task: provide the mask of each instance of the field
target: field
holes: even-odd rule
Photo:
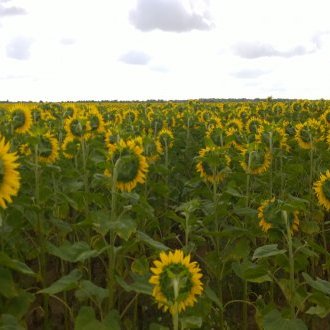
[[[258,329],[273,330],[328,329],[330,322],[330,255],[329,251],[330,197],[330,102],[325,100],[269,100],[209,102],[193,100],[184,102],[130,102],[0,103],[0,329],[146,329],[155,330],[176,329]]]

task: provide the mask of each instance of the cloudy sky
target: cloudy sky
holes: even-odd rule
[[[224,98],[262,98],[270,96],[278,98],[330,99],[330,2],[326,0],[129,0],[0,0],[0,100],[20,101],[117,100]]]

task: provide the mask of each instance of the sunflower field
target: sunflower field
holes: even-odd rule
[[[212,102],[194,100],[182,102],[128,102],[0,103],[0,329],[74,329],[78,330],[133,329],[161,330],[172,329],[254,329],[277,330],[330,329],[330,100],[269,100]]]

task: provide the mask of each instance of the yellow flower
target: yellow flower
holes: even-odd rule
[[[162,309],[165,313],[168,309],[171,314],[183,312],[188,307],[193,306],[197,300],[196,296],[201,295],[203,289],[203,285],[201,281],[202,274],[198,264],[190,261],[190,255],[184,257],[183,250],[175,250],[174,252],[164,253],[166,252],[161,252],[158,260],[153,261],[155,267],[151,267],[152,276],[150,277],[149,282],[154,285],[152,294],[158,304],[158,308]],[[174,286],[174,281],[176,281],[178,289],[177,297],[175,297]]]
[[[14,129],[16,133],[25,133],[29,131],[31,127],[32,123],[32,115],[29,106],[22,104],[21,105],[15,106],[11,111],[11,119],[13,126]]]
[[[226,153],[224,148],[211,146],[200,150],[198,160],[196,167],[197,172],[199,172],[201,177],[208,182],[215,183],[219,183],[224,179],[231,161],[230,157]]]
[[[117,182],[116,187],[121,191],[125,191],[129,192],[134,189],[137,185],[139,183],[143,184],[146,179],[146,174],[148,171],[148,165],[145,156],[141,155],[143,151],[141,147],[136,144],[136,142],[130,140],[126,142],[124,140],[120,140],[116,145],[115,149],[110,155],[112,162],[113,168],[117,163]],[[105,175],[111,175],[110,170],[106,168]]]
[[[47,133],[40,137],[40,142],[38,145],[39,156],[38,157],[39,162],[47,164],[51,164],[55,162],[59,156],[59,143],[57,139],[51,134]]]
[[[280,149],[285,151],[289,151],[291,149],[290,148],[287,142],[288,141],[287,136],[284,129],[280,127],[277,127],[273,125],[269,125],[265,126],[262,126],[257,129],[256,140],[257,143],[262,143],[266,146],[272,145],[272,148],[275,148]]]
[[[273,198],[265,200],[258,208],[258,212],[259,226],[261,227],[262,231],[267,232],[270,228],[277,227],[282,227],[286,225],[277,219],[281,216],[279,212],[280,209],[277,201],[274,196]],[[296,210],[288,213],[288,219],[292,232],[297,231],[300,223],[299,216],[298,218],[299,212]]]
[[[255,175],[262,174],[267,171],[270,166],[272,157],[268,149],[259,144],[253,144],[252,147],[242,149],[241,154],[242,159],[240,162],[241,166],[247,174],[253,174]]]
[[[68,136],[70,136],[73,138],[82,138],[86,139],[90,138],[91,134],[91,130],[90,121],[84,116],[79,114],[75,114],[74,116],[66,118],[64,124],[64,128]]]
[[[5,142],[5,139],[2,137],[0,137],[0,205],[3,209],[7,207],[6,203],[12,203],[12,196],[16,196],[20,187],[20,175],[17,169],[19,165],[16,161],[18,157],[17,157],[16,153],[9,153],[10,144]]]
[[[167,149],[170,149],[173,145],[174,137],[172,131],[166,128],[162,128],[158,134],[156,142],[157,150],[159,154],[163,154],[165,146],[167,146]]]
[[[81,145],[77,139],[71,136],[66,136],[62,143],[61,148],[63,154],[65,158],[69,159],[73,159],[75,154],[78,152],[81,146]]]
[[[325,129],[323,125],[321,125],[321,123],[315,119],[310,118],[306,122],[302,123],[298,123],[295,127],[296,132],[295,134],[295,138],[298,144],[302,149],[306,149],[306,150],[310,149],[314,146],[316,142],[319,142],[324,140],[324,133]]]
[[[245,127],[248,133],[252,134],[256,134],[258,129],[259,128],[266,123],[263,119],[256,117],[253,116],[247,121]]]
[[[327,170],[325,173],[320,175],[320,179],[316,182],[314,184],[314,190],[316,194],[319,204],[324,207],[327,211],[330,211],[330,170]]]
[[[99,133],[103,133],[105,130],[105,125],[104,120],[98,109],[96,107],[92,107],[88,112],[88,119],[90,123],[91,131]]]

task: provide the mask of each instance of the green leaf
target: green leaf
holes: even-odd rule
[[[269,245],[265,245],[257,248],[254,253],[252,259],[252,260],[259,259],[276,255],[283,254],[287,251],[283,249],[281,250],[280,250],[276,247],[279,245],[275,244],[271,244]]]
[[[20,319],[24,317],[31,306],[31,305],[35,299],[35,295],[31,293],[27,292],[22,289],[23,290],[20,290],[17,296],[9,300],[6,305],[6,313],[13,315],[17,318]]]
[[[320,229],[318,223],[314,221],[304,221],[302,222],[300,227],[302,232],[307,234],[310,235],[316,234],[320,232]]]
[[[141,241],[154,248],[158,250],[165,251],[169,250],[169,247],[168,247],[162,243],[155,240],[151,238],[151,237],[144,233],[140,231],[137,231],[137,238]]]
[[[102,323],[106,326],[107,329],[116,330],[121,330],[120,321],[120,316],[117,310],[111,310],[104,319]]]
[[[71,273],[62,277],[47,288],[44,289],[39,291],[39,293],[45,293],[51,295],[57,294],[57,293],[71,290],[78,287],[78,281],[81,279],[82,275],[81,271],[77,269],[74,269],[74,270],[70,272]]]
[[[148,259],[144,256],[134,260],[131,265],[131,268],[132,272],[133,272],[140,275],[147,275],[145,274],[149,273],[149,264]]]
[[[226,191],[225,189],[225,193],[226,193],[232,196],[237,197],[244,197],[244,195],[242,195],[239,191],[232,187],[227,187]]]
[[[80,309],[78,314],[75,320],[75,325],[74,329],[77,330],[95,330],[95,329],[99,330],[103,330],[110,329],[105,326],[98,320],[95,317],[95,313],[92,307],[82,306]]]
[[[123,239],[127,241],[130,237],[136,231],[137,225],[136,221],[134,220],[129,216],[125,214],[117,219],[114,223],[110,223],[110,229],[112,229]]]
[[[247,281],[255,283],[271,282],[272,280],[270,276],[268,274],[268,270],[265,266],[257,264],[252,263],[248,261],[240,263],[237,262],[232,264],[232,268],[237,276]]]
[[[199,316],[185,316],[187,317],[182,317],[180,318],[181,328],[184,329],[192,329],[201,328],[203,321],[202,323],[202,318]]]
[[[20,325],[18,320],[13,315],[7,314],[2,314],[0,318],[0,329],[3,330],[24,330],[24,327]]]
[[[20,272],[27,275],[35,275],[35,274],[26,264],[19,261],[11,258],[6,254],[4,252],[0,252],[0,266],[4,266],[5,268],[9,268],[16,271]]]
[[[100,305],[104,299],[108,296],[108,290],[103,288],[96,285],[90,281],[86,280],[82,280],[79,284],[79,288],[75,291],[75,295],[80,302],[84,301],[88,299],[96,300]]]
[[[137,293],[143,293],[141,294],[151,295],[152,293],[152,286],[148,281],[149,278],[140,276],[134,276],[135,281],[133,283],[129,284],[122,278],[118,276],[116,276],[116,281],[125,291],[129,292],[133,291]]]
[[[0,295],[1,295],[6,298],[11,298],[17,296],[18,294],[15,283],[14,282],[12,276],[11,271],[7,269],[1,267],[0,270]]]
[[[330,310],[330,309],[325,308],[324,306],[317,305],[309,308],[306,312],[306,314],[315,315],[316,315],[322,318],[326,317],[329,314]]]
[[[223,305],[221,303],[219,299],[213,290],[208,286],[207,286],[204,291],[205,295],[221,309],[223,309]]]
[[[283,318],[280,312],[276,310],[272,310],[272,311],[265,315],[263,322],[264,330],[278,330],[282,329],[289,330],[308,330],[308,329],[305,323],[300,319],[296,319],[292,320]]]
[[[243,216],[257,216],[257,210],[247,207],[241,208],[237,207],[236,206],[233,210],[236,215]]]
[[[90,249],[89,245],[85,242],[81,241],[76,243],[70,244],[69,242],[65,242],[62,246],[58,247],[49,242],[47,244],[47,251],[51,254],[56,256],[62,259],[63,260],[71,262],[80,262],[90,258],[98,255],[98,251]]]
[[[317,280],[313,280],[308,274],[303,272],[302,274],[305,280],[311,287],[328,295],[330,295],[330,282],[317,278]]]

